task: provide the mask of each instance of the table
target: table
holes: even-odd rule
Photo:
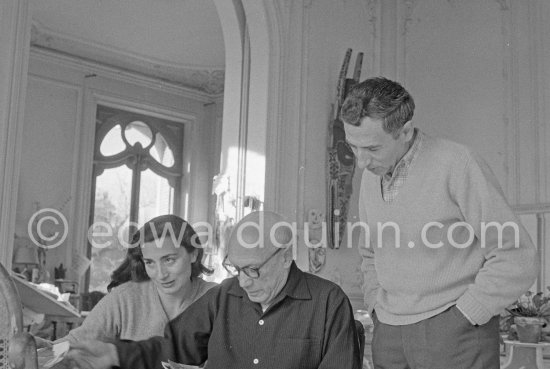
[[[544,348],[550,347],[550,342],[528,343],[523,343],[518,341],[504,340],[504,343],[509,347],[508,360],[501,369],[545,369],[542,352]]]

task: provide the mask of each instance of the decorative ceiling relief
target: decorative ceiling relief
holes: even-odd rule
[[[219,95],[224,91],[225,70],[216,68],[203,68],[187,66],[155,59],[113,48],[100,44],[70,37],[50,30],[34,22],[31,31],[31,46],[52,50],[91,61],[145,75],[178,84],[184,87],[195,89],[213,95]]]
[[[205,69],[201,70],[195,69],[180,69],[180,75],[179,77],[184,84],[200,89],[209,94],[220,94],[223,92],[224,88],[225,70],[211,70]]]

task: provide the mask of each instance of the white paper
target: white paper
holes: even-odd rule
[[[48,369],[52,367],[56,364],[62,361],[68,351],[69,351],[70,345],[69,341],[65,341],[58,343],[54,344],[51,348],[46,348],[37,350],[39,364],[41,364],[42,359],[48,360],[43,364],[38,366],[42,367],[40,368]]]

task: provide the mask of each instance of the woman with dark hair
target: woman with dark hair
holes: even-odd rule
[[[125,260],[113,273],[108,288],[109,292],[91,311],[81,326],[73,330],[65,337],[60,340],[105,339],[113,338],[129,340],[141,340],[154,336],[162,336],[167,323],[182,312],[216,283],[206,282],[199,276],[213,273],[202,264],[203,251],[199,238],[193,228],[183,219],[174,215],[163,215],[147,221],[134,235]]]

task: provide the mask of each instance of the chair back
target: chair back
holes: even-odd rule
[[[360,353],[359,351],[360,357],[359,355],[361,366],[363,362],[363,361],[365,345],[365,329],[363,325],[359,320],[355,320],[355,324],[357,335],[357,336],[359,347]]]
[[[1,263],[0,265],[0,369],[8,369],[8,352],[9,342],[15,333],[22,331],[22,311],[19,297],[14,283],[10,276]]]
[[[0,262],[0,369],[37,369],[37,360],[34,339],[27,333],[23,332],[23,324],[21,302],[14,282],[4,266]],[[10,367],[10,360],[12,365]]]

